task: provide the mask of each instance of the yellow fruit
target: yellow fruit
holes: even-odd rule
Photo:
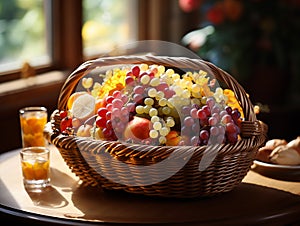
[[[67,107],[69,110],[72,109],[73,104],[76,99],[80,96],[84,94],[88,94],[88,93],[84,91],[79,91],[81,92],[76,92],[72,94],[71,95],[68,100],[67,105]]]
[[[81,95],[75,100],[71,109],[71,111],[74,117],[79,119],[83,121],[94,115],[95,103],[95,98],[91,95],[86,93],[86,94]]]
[[[79,137],[90,137],[91,135],[90,131],[93,127],[92,126],[87,124],[85,126],[84,124],[82,125],[78,128],[76,136],[77,135]]]

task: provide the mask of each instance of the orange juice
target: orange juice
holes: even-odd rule
[[[23,178],[23,181],[26,188],[34,189],[37,188],[47,187],[50,181],[50,150],[44,147],[26,147],[28,148],[23,148],[20,153],[21,161],[21,166]]]
[[[39,159],[35,159],[37,160],[29,161],[22,161],[22,168],[23,176],[25,180],[47,180],[49,177],[49,160]]]
[[[44,146],[46,145],[46,141],[43,134],[44,128],[47,122],[47,111],[45,108],[41,107],[29,107],[20,110],[20,121],[21,129],[22,141],[23,147]]]

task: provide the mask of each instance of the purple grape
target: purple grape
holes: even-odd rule
[[[218,127],[214,126],[213,125],[210,129],[210,135],[213,136],[217,136],[219,134],[219,130]]]

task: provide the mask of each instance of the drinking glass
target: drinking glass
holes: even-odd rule
[[[27,147],[21,149],[20,153],[22,173],[23,177],[23,183],[26,189],[29,189],[30,191],[34,191],[38,192],[50,185],[50,150],[45,147]]]
[[[47,122],[47,109],[44,107],[26,107],[19,110],[20,122],[21,130],[22,144],[23,148],[28,147],[34,147],[38,146],[41,147],[41,146],[45,147],[47,144],[47,142],[44,136],[44,128]]]

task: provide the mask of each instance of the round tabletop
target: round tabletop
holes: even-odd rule
[[[84,186],[81,182],[70,170],[54,146],[50,146],[51,152],[51,186],[42,193],[32,193],[23,189],[21,169],[18,149],[0,155],[0,212],[6,216],[12,216],[47,224],[62,225],[76,225],[139,224],[200,225],[240,225],[263,224],[290,225],[300,222],[300,183],[296,182],[272,179],[261,175],[252,170],[248,172],[242,183],[229,192],[211,197],[202,198],[184,199],[149,197],[127,193],[122,191],[104,191],[98,188]]]

